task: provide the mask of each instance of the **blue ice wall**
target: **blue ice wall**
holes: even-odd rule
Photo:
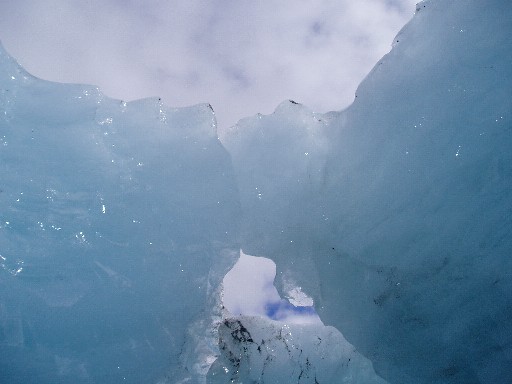
[[[96,87],[48,83],[31,77],[2,50],[0,56],[0,381],[25,383],[184,382],[224,382],[249,380],[314,383],[320,369],[326,382],[345,379],[336,374],[341,357],[354,356],[377,383],[373,370],[389,383],[507,383],[512,375],[512,191],[512,7],[505,1],[420,1],[414,19],[397,35],[390,53],[381,59],[356,92],[355,104],[343,111],[319,115],[292,101],[282,103],[272,115],[246,118],[217,140],[214,115],[208,104],[182,109],[167,108],[156,98],[127,103],[107,98]],[[350,349],[337,360],[321,359],[322,354],[337,348],[313,343],[316,337],[331,333],[330,341],[343,339],[330,328],[289,327],[252,318],[225,319],[220,301],[222,277],[236,259],[241,247],[246,253],[273,258],[277,265],[277,282],[284,298],[297,286],[314,299],[316,310],[327,325],[335,326],[366,360]],[[307,359],[292,342],[318,354]]]
[[[224,275],[238,257],[237,224],[240,209],[229,156],[216,137],[214,113],[207,104],[181,109],[165,108],[157,97],[128,103],[107,98],[96,87],[50,83],[32,77],[16,64],[4,51],[0,52],[0,383],[132,383],[155,382],[169,374],[176,380],[187,371],[187,363],[179,360],[186,344],[186,331],[196,320],[213,317],[218,289]],[[205,320],[197,333],[212,328],[212,323]]]

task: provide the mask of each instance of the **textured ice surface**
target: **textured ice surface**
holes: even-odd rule
[[[512,376],[512,230],[512,40],[512,8],[507,1],[425,1],[418,4],[415,17],[396,37],[392,51],[381,59],[359,88],[353,105],[345,111],[320,115],[290,101],[281,105],[274,114],[243,120],[222,138],[231,155],[239,183],[243,213],[242,244],[246,252],[264,255],[276,261],[283,292],[291,279],[313,298],[323,322],[336,327],[364,355],[373,361],[376,372],[391,383],[485,383],[508,382]]]
[[[301,325],[278,322],[259,317],[226,318],[219,329],[219,343],[221,355],[212,366],[208,375],[208,383],[292,383],[303,384],[328,383],[387,384],[384,380],[375,375],[370,361],[358,354],[353,346],[349,344],[335,328],[319,326],[315,324]]]
[[[194,369],[180,371],[180,365],[188,369],[200,355],[193,355],[185,364],[179,357],[185,350],[185,334],[190,325],[191,339],[212,330],[216,291],[224,275],[238,257],[237,222],[239,211],[237,192],[228,155],[216,137],[214,115],[208,104],[181,109],[165,108],[157,98],[127,103],[105,97],[98,89],[89,86],[56,84],[32,78],[1,50],[0,55],[0,350],[0,383],[95,383],[118,382],[141,383],[155,382],[169,372],[175,381],[182,374],[194,376]],[[211,345],[216,348],[216,338]]]
[[[220,356],[209,369],[207,382],[212,384],[217,383],[346,383],[362,384],[377,383],[386,384],[384,380],[375,374],[371,362],[358,353],[354,347],[346,341],[340,332],[333,327],[324,326],[312,307],[314,301],[303,293],[299,286],[291,288],[289,302],[280,298],[275,287],[271,284],[275,276],[275,264],[265,258],[246,255],[241,252],[241,258],[223,280],[223,320],[219,327],[218,342]],[[252,312],[259,316],[249,316]]]
[[[246,118],[221,138],[229,156],[215,136],[215,117],[207,104],[178,110],[164,107],[157,98],[128,103],[106,98],[96,87],[48,83],[32,77],[0,50],[0,381],[29,383],[182,382],[210,382],[294,382],[334,382],[350,371],[355,377],[371,371],[371,362],[377,374],[390,383],[507,383],[512,375],[512,83],[512,8],[507,1],[452,0],[420,2],[414,18],[395,39],[393,50],[379,62],[358,89],[354,104],[348,110],[319,115],[294,102],[283,102],[273,115]],[[357,352],[331,327],[279,323],[251,317],[223,318],[218,286],[240,250],[274,259],[280,295],[302,304],[311,297],[324,323],[337,328]],[[340,367],[337,357],[353,356],[358,363]],[[326,337],[332,344],[315,345],[315,337]]]

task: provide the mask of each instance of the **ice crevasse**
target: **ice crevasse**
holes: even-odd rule
[[[272,115],[246,118],[217,138],[214,114],[208,104],[179,109],[167,108],[156,98],[127,103],[106,97],[96,87],[50,83],[31,77],[3,49],[0,56],[0,381],[31,383],[178,382],[345,383],[507,383],[512,375],[512,65],[512,7],[506,1],[431,1],[418,2],[415,17],[395,38],[391,52],[384,56],[358,88],[354,103],[344,111],[319,114],[291,101],[283,102]],[[221,305],[221,280],[238,257],[239,251],[273,258],[278,268],[276,283],[284,298],[297,286],[314,299],[316,309],[327,327],[283,324],[253,317],[229,317]]]

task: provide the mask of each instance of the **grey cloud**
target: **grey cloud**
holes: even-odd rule
[[[30,71],[37,76],[54,81],[89,83],[99,85],[109,96],[126,99],[160,95],[169,106],[182,106],[209,101],[214,107],[221,127],[233,124],[240,118],[260,112],[269,114],[283,100],[290,98],[300,101],[319,112],[346,107],[352,100],[357,85],[382,55],[388,51],[393,37],[413,13],[416,0],[322,0],[314,2],[303,0],[222,1],[188,0],[170,2],[154,0],[146,1],[92,0],[87,2],[58,0],[35,2],[21,1],[0,3],[0,35],[5,47]]]

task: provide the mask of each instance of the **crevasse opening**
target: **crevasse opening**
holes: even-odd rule
[[[247,255],[240,251],[240,257],[238,261],[223,279],[223,299],[224,317],[218,329],[219,356],[209,369],[207,379],[208,384],[254,382],[327,383],[340,382],[385,384],[386,382],[375,373],[371,362],[356,351],[337,329],[323,324],[313,307],[313,300],[298,286],[289,281],[284,284],[286,299],[281,298],[273,284],[276,273],[276,264],[268,258]]]
[[[273,320],[289,323],[322,323],[314,308],[313,299],[303,292],[300,286],[288,286],[286,290],[287,297],[282,299],[273,283],[276,276],[276,264],[268,258],[248,255],[241,250],[239,260],[226,275],[223,280],[223,304],[226,310],[233,316],[261,316]]]

